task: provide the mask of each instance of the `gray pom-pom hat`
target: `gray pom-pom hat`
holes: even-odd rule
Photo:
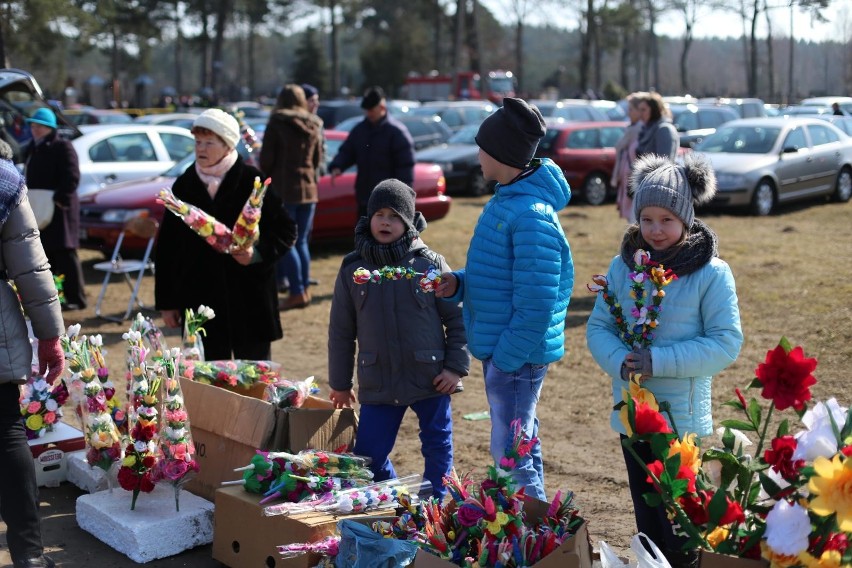
[[[635,162],[631,176],[634,215],[638,219],[643,208],[654,206],[665,208],[678,217],[689,230],[695,219],[694,206],[710,202],[716,192],[716,178],[709,160],[698,154],[690,153],[685,155],[683,165],[675,164],[667,158],[655,155],[646,155]]]

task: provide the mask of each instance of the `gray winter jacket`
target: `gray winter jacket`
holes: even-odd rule
[[[460,304],[436,299],[434,294],[420,291],[417,277],[405,280],[357,285],[353,281],[353,274],[359,266],[371,270],[382,268],[369,263],[355,252],[344,258],[335,286],[329,326],[329,386],[335,390],[348,391],[352,386],[357,341],[358,399],[360,403],[375,404],[407,405],[431,397],[440,396],[431,382],[445,368],[464,376],[469,373],[470,357],[467,348]],[[430,251],[419,239],[415,247],[396,266],[412,267],[419,272],[424,272],[434,263],[443,272],[451,271],[444,258]]]
[[[0,184],[5,185],[0,190],[0,212],[9,214],[4,220],[0,219],[0,383],[23,383],[30,377],[32,356],[24,314],[30,318],[35,337],[41,339],[55,338],[64,333],[64,325],[58,296],[51,271],[39,237],[36,221],[28,201],[26,187],[13,165],[7,160],[0,160]],[[14,281],[20,298],[16,294],[9,280]],[[15,174],[21,179],[19,184],[15,179]]]

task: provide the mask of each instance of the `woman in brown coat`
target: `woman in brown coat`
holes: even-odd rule
[[[310,295],[307,288],[310,276],[310,258],[309,243],[318,196],[316,172],[323,160],[322,149],[322,121],[308,109],[304,91],[300,85],[288,84],[283,87],[278,96],[275,110],[271,116],[265,132],[260,158],[261,170],[272,179],[271,187],[281,198],[290,217],[297,222],[298,232],[296,244],[279,262],[279,282],[285,275],[289,282],[289,296],[281,305],[281,309],[303,308],[310,303]]]

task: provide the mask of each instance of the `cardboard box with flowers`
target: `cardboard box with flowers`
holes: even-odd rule
[[[725,404],[743,413],[743,418],[723,421],[722,447],[707,449],[702,455],[694,435],[677,433],[660,414],[667,411],[666,401],[658,401],[636,382],[625,393],[622,411],[630,436],[624,443],[647,440],[657,461],[644,465],[659,493],[644,495],[649,504],[663,504],[689,540],[684,547],[702,549],[702,566],[725,563],[712,553],[768,562],[773,568],[804,567],[832,568],[852,565],[852,549],[849,545],[852,524],[852,415],[833,398],[808,408],[817,360],[805,357],[802,347],[794,347],[784,338],[758,366],[748,389],[760,390],[762,401],[747,397],[737,388],[735,399]],[[802,423],[794,427],[787,418],[779,420],[773,413],[792,408]],[[757,439],[754,454],[746,453],[753,439]]]

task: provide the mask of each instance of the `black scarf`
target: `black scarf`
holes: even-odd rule
[[[410,229],[404,233],[402,237],[392,243],[386,244],[378,243],[373,237],[370,230],[370,217],[360,217],[355,230],[355,248],[362,258],[371,263],[378,266],[383,266],[395,264],[413,248],[418,239],[419,233],[416,229]]]
[[[663,251],[655,251],[650,246],[644,247],[651,255],[651,260],[664,265],[665,269],[670,269],[680,278],[698,270],[713,258],[718,256],[718,246],[717,237],[713,231],[699,219],[695,219],[684,241],[679,245]],[[634,265],[633,256],[639,247],[637,243],[640,236],[639,225],[632,225],[626,232],[622,242],[621,251],[621,258],[626,265],[632,269]]]

